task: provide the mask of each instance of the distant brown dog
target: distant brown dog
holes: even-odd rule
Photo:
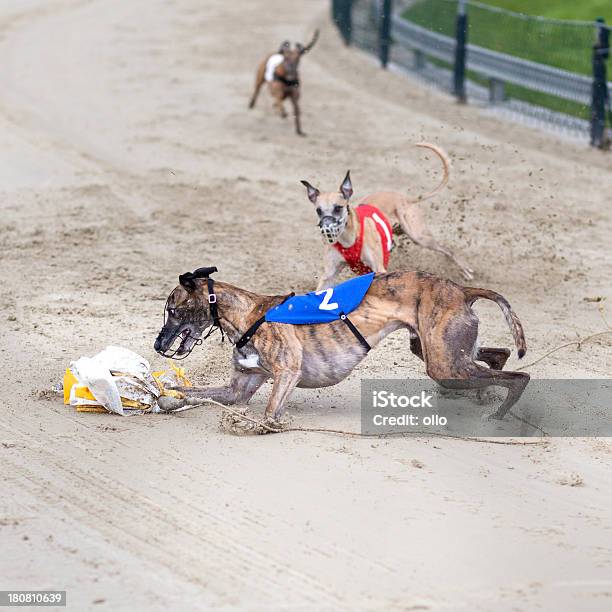
[[[289,98],[293,104],[296,134],[303,136],[301,122],[299,102],[300,94],[300,82],[298,72],[298,68],[301,57],[315,45],[319,35],[319,30],[316,30],[310,43],[304,46],[298,42],[292,49],[289,41],[284,42],[277,53],[267,56],[259,65],[256,76],[255,90],[250,101],[249,108],[254,108],[260,90],[264,82],[268,82],[270,92],[274,100],[274,105],[282,118],[287,116],[284,106],[284,100]]]
[[[441,182],[434,190],[414,200],[396,192],[377,192],[362,198],[355,209],[348,205],[354,191],[348,171],[338,191],[321,192],[307,181],[301,181],[307,190],[308,198],[315,205],[321,231],[327,242],[324,257],[324,271],[318,285],[319,290],[333,285],[339,270],[348,265],[357,275],[372,271],[385,273],[392,244],[389,227],[403,232],[416,244],[442,253],[458,265],[467,281],[473,278],[473,271],[459,260],[449,249],[441,245],[435,240],[426,226],[418,203],[439,193],[448,183],[450,163],[446,154],[440,147],[427,143],[418,143],[417,146],[432,150],[442,160],[444,175]]]
[[[247,403],[266,380],[273,379],[273,385],[265,416],[272,421],[279,419],[290,395],[296,387],[319,388],[334,385],[346,378],[367,353],[389,334],[399,329],[407,329],[411,331],[410,348],[425,364],[427,374],[443,386],[451,388],[482,388],[497,384],[509,390],[506,399],[492,416],[501,419],[520,397],[530,378],[524,372],[506,372],[502,370],[510,354],[506,348],[486,348],[477,346],[478,318],[470,306],[480,297],[499,304],[513,335],[520,359],[526,352],[524,332],[520,321],[504,297],[491,290],[465,287],[427,273],[405,271],[376,275],[360,303],[350,314],[350,323],[361,335],[362,342],[341,318],[327,323],[295,325],[262,321],[266,313],[286,300],[288,296],[264,296],[209,278],[216,268],[203,268],[179,277],[179,285],[171,292],[166,303],[164,325],[155,341],[154,350],[167,357],[184,358],[199,344],[204,331],[220,328],[234,344],[231,379],[228,385],[214,388],[198,387],[182,387],[178,389],[188,397],[209,398],[226,404]],[[333,290],[329,288],[321,298],[320,308],[330,309],[329,299],[334,299]],[[489,368],[476,362],[485,362]]]

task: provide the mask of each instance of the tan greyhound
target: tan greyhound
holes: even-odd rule
[[[299,63],[302,56],[314,47],[319,35],[319,30],[316,30],[310,43],[304,46],[298,42],[292,49],[289,41],[284,42],[277,53],[269,55],[260,62],[256,75],[255,89],[249,104],[249,108],[254,108],[260,89],[264,83],[268,82],[269,90],[274,101],[274,106],[283,119],[287,116],[284,106],[284,100],[290,98],[294,109],[295,127],[297,135],[304,136],[301,126],[301,116],[299,104],[300,92],[300,83],[298,71]]]
[[[362,198],[355,209],[348,204],[354,191],[348,171],[338,191],[322,192],[307,181],[301,181],[306,188],[309,200],[315,205],[321,232],[327,242],[324,254],[324,270],[318,285],[319,289],[333,286],[339,270],[348,265],[357,275],[372,271],[385,273],[392,244],[391,226],[395,232],[404,233],[416,244],[444,254],[458,266],[467,280],[473,279],[473,271],[456,257],[450,249],[439,244],[433,237],[425,223],[418,203],[439,193],[448,184],[450,163],[447,155],[441,148],[429,143],[416,143],[418,147],[426,148],[434,152],[442,162],[444,175],[439,185],[433,190],[417,199],[411,199],[398,192],[377,192]]]
[[[524,332],[520,321],[504,297],[490,290],[465,287],[427,273],[405,271],[375,275],[361,302],[350,314],[351,323],[361,335],[361,342],[341,320],[315,325],[296,325],[266,322],[257,328],[266,312],[283,302],[288,296],[264,296],[221,282],[213,282],[209,275],[217,268],[202,268],[179,277],[180,284],[171,292],[166,304],[164,325],[155,342],[155,350],[164,356],[182,358],[189,355],[208,328],[208,336],[217,326],[236,345],[233,352],[231,380],[226,387],[179,387],[188,398],[210,398],[226,404],[247,403],[267,379],[274,380],[265,415],[270,422],[279,421],[294,387],[317,388],[335,385],[347,377],[368,351],[394,330],[407,329],[411,331],[410,348],[425,364],[427,374],[443,386],[453,388],[482,388],[496,384],[508,389],[507,397],[492,417],[501,419],[519,398],[530,378],[527,373],[502,371],[511,352],[504,348],[477,347],[478,319],[471,306],[478,297],[494,301],[500,306],[513,335],[520,359],[526,352]],[[322,304],[331,297],[325,294]],[[476,362],[485,362],[489,368]]]

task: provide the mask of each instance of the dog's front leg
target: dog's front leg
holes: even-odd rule
[[[334,248],[327,246],[325,250],[324,259],[324,270],[317,286],[317,291],[328,288],[334,285],[337,274],[346,264],[346,263],[341,254]]]
[[[285,406],[285,402],[298,383],[301,375],[301,371],[284,370],[277,373],[275,376],[271,395],[266,408],[265,415],[267,421],[277,422],[283,414]]]
[[[287,113],[284,107],[283,101],[283,97],[277,97],[275,100],[274,105],[281,118],[283,118],[283,119],[287,117]]]
[[[294,112],[294,116],[296,133],[301,136],[305,136],[302,130],[301,125],[301,113],[299,103],[299,90],[296,88],[294,88],[291,95],[291,101],[293,106]]]
[[[279,114],[281,118],[286,118],[287,114],[284,107],[284,92],[281,84],[277,82],[271,82],[270,86],[273,99],[273,105]]]
[[[227,386],[219,387],[174,387],[173,389],[182,392],[188,397],[198,399],[210,399],[228,405],[234,404],[247,403],[266,380],[268,376],[264,374],[249,372],[242,372],[237,370],[233,370],[230,382]]]

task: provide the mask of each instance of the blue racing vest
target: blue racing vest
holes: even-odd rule
[[[360,305],[371,284],[375,273],[371,273],[351,279],[331,288],[292,297],[267,311],[265,315],[265,321],[290,324],[313,324],[328,323],[339,319],[341,314],[348,315]]]
[[[360,333],[347,316],[359,306],[370,287],[374,277],[374,272],[348,280],[334,287],[289,298],[285,301],[267,311],[265,315],[251,326],[236,343],[236,348],[240,350],[248,343],[261,325],[265,322],[271,322],[296,325],[306,325],[328,323],[341,319],[368,352],[370,347],[367,341]]]

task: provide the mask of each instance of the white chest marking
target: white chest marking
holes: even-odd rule
[[[256,354],[250,354],[247,358],[239,359],[238,362],[240,365],[246,368],[255,368],[259,366],[259,356]]]
[[[277,67],[283,62],[284,58],[282,54],[274,54],[268,59],[265,70],[265,79],[268,83],[274,80],[274,73]]]

